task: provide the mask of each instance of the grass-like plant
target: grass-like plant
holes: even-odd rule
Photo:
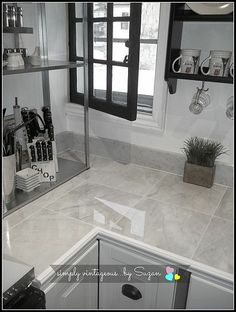
[[[215,163],[215,160],[221,155],[227,153],[227,151],[221,143],[206,139],[197,137],[192,137],[190,138],[185,140],[184,142],[184,146],[182,149],[185,154],[186,154],[188,163],[194,164],[206,167],[214,167]]]

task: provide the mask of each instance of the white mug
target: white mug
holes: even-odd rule
[[[181,52],[180,56],[173,61],[172,65],[172,69],[174,73],[180,73],[193,74],[197,74],[198,72],[199,66],[199,62],[201,50],[191,49],[182,49]],[[177,61],[180,60],[180,67],[178,71],[176,71],[174,67]]]
[[[24,66],[24,61],[22,56],[21,53],[11,52],[9,53],[7,53],[8,58],[7,61],[8,62],[7,66],[12,68],[16,68],[19,67]]]
[[[201,71],[203,75],[217,76],[220,77],[227,77],[229,72],[230,56],[231,58],[232,52],[230,51],[222,51],[212,50],[211,52],[210,50],[210,55],[204,60],[203,61],[201,65]],[[204,71],[203,66],[209,59],[209,68],[207,72]]]

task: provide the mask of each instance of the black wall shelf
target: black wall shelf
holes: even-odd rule
[[[3,33],[14,33],[12,34],[16,33],[29,34],[33,34],[33,28],[27,27],[4,27],[3,29]]]
[[[221,15],[201,15],[197,14],[191,10],[184,10],[185,3],[172,3],[171,5],[169,25],[168,37],[166,59],[165,76],[165,80],[167,81],[170,95],[176,93],[177,84],[177,80],[180,79],[200,81],[204,81],[233,84],[233,77],[217,77],[206,75],[208,76],[202,75],[199,71],[199,74],[195,75],[191,74],[175,73],[172,70],[172,64],[175,59],[180,55],[182,36],[183,23],[186,22],[233,22],[233,14]]]
[[[176,13],[175,20],[179,21],[192,22],[190,21],[207,22],[233,22],[233,14],[221,15],[200,15],[190,10],[177,10]]]
[[[169,72],[169,78],[174,79],[181,79],[190,80],[205,81],[212,82],[225,83],[232,84],[233,82],[233,78],[231,77],[219,77],[199,74],[193,74],[175,73],[171,72],[170,74]]]

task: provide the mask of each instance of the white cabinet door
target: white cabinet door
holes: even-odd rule
[[[230,289],[216,284],[218,283],[213,283],[199,277],[192,275],[190,281],[190,283],[186,308],[189,309],[233,309],[233,291]]]
[[[85,283],[81,282],[73,283],[53,283],[53,284],[49,282],[45,288],[44,291],[46,295],[46,309],[97,309],[97,283]],[[93,265],[96,269],[98,266],[98,247],[96,242],[78,258],[75,262],[70,264],[77,265]]]
[[[99,283],[99,308],[102,309],[165,309],[171,309],[172,305],[174,289],[174,283],[159,283],[142,282],[142,277],[135,277],[134,282],[114,283]],[[164,264],[152,260],[144,256],[132,251],[129,251],[127,247],[119,247],[103,241],[100,241],[100,265],[120,265],[121,267],[125,266],[134,265],[144,265],[162,265]],[[136,293],[140,292],[141,298],[137,299],[133,299],[123,294],[122,291],[123,287],[131,287],[131,292],[136,290]],[[123,286],[128,284],[130,286]]]

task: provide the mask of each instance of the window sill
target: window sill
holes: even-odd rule
[[[138,113],[137,116],[137,120],[132,123],[132,124],[135,128],[146,129],[151,129],[159,132],[163,132],[164,128],[163,130],[158,124],[158,122],[159,121],[155,120],[154,116],[150,114],[151,115],[140,113]]]
[[[98,121],[106,123],[111,123],[111,125],[114,129],[114,124],[118,126],[122,127],[122,129],[126,128],[130,130],[132,129],[135,131],[150,131],[160,134],[164,133],[164,128],[160,127],[157,120],[155,120],[153,116],[140,113],[139,112],[137,116],[137,120],[132,122],[107,114],[97,111],[93,109],[89,109],[89,120],[92,125],[94,121]],[[82,120],[84,117],[84,107],[78,104],[72,103],[66,103],[66,115],[69,117],[80,117]]]

